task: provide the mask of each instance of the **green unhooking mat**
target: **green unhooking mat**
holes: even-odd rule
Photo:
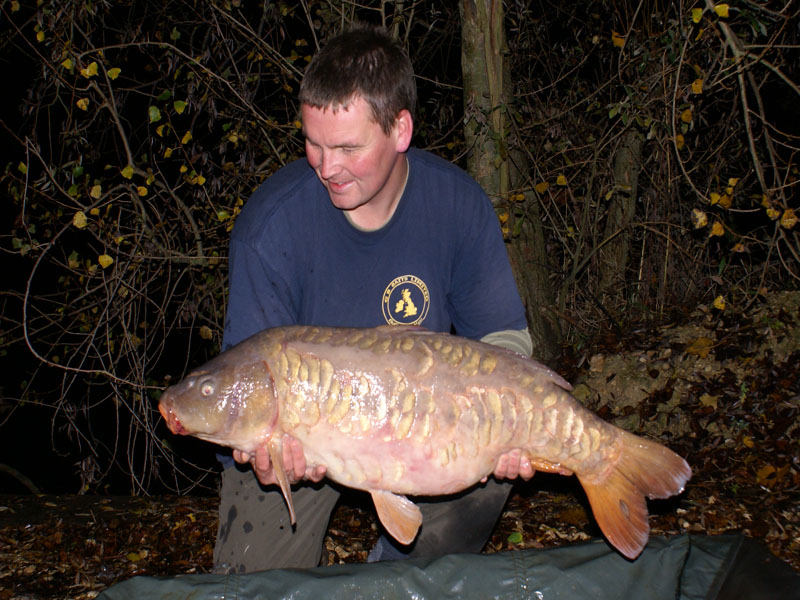
[[[368,564],[340,565],[310,569],[282,569],[242,575],[185,575],[172,578],[136,577],[111,587],[98,596],[98,600],[180,599],[205,600],[283,599],[301,600],[374,598],[420,600],[463,599],[522,599],[555,600],[585,598],[596,600],[749,600],[800,599],[800,576],[787,565],[770,554],[763,545],[741,535],[700,536],[684,535],[670,538],[653,537],[637,560],[632,562],[621,557],[602,540],[554,549],[513,551],[489,555],[450,555],[435,559],[415,559]]]

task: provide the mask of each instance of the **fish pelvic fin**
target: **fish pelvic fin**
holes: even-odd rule
[[[293,503],[290,483],[284,468],[282,450],[282,439],[279,437],[268,440],[267,447],[270,458],[275,475],[287,505],[289,511],[290,521],[293,526],[296,522],[296,518]]]
[[[616,464],[601,477],[578,477],[587,496],[597,523],[609,542],[622,554],[632,560],[639,555],[647,543],[650,529],[645,498],[666,498],[680,493],[691,476],[691,470],[685,460],[661,444],[644,439],[624,431],[619,431],[622,448]]]
[[[402,544],[407,545],[414,541],[422,522],[422,515],[420,509],[411,501],[404,496],[381,490],[371,491],[372,498],[380,521],[389,534]]]

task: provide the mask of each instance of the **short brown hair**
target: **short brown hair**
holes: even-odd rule
[[[360,25],[352,28],[330,39],[313,58],[306,71],[300,87],[299,101],[315,108],[346,108],[355,97],[362,97],[371,108],[373,118],[386,134],[390,133],[397,117],[403,109],[409,110],[413,118],[417,93],[411,61],[403,47],[382,28]]]

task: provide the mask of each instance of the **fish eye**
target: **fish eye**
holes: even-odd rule
[[[207,396],[211,395],[214,391],[214,384],[209,378],[200,383],[200,392],[203,396]]]

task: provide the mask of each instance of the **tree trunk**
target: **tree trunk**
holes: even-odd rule
[[[625,273],[629,260],[631,231],[630,225],[635,213],[643,139],[642,134],[631,127],[623,136],[615,157],[614,170],[614,188],[605,228],[604,239],[608,241],[600,252],[601,275],[600,291],[605,294],[618,295],[625,278]]]
[[[508,118],[513,90],[506,54],[503,6],[501,0],[461,0],[459,5],[462,24],[462,67],[464,86],[465,119],[464,132],[468,149],[468,169],[490,197],[498,213],[508,213],[510,190],[523,187],[527,179],[527,156],[506,142],[509,138]],[[548,276],[546,250],[535,198],[526,196],[527,212],[518,223],[509,223],[508,253],[519,291],[525,305],[533,346],[533,355],[543,361],[557,356],[560,339],[557,320],[547,320],[545,311],[554,305],[553,288]]]

